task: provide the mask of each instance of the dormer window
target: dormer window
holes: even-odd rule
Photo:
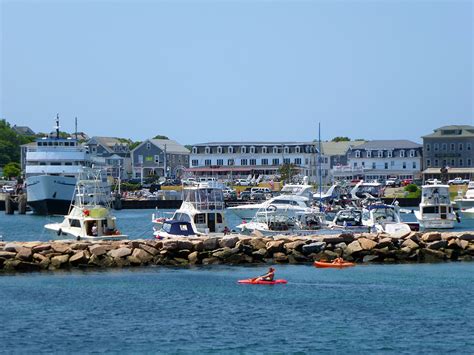
[[[367,158],[371,158],[371,151],[369,150],[367,150],[366,155],[367,153]]]
[[[217,147],[217,152],[218,154],[222,154],[222,147],[220,146]]]
[[[198,148],[197,147],[193,147],[192,149],[192,153],[195,154],[199,153],[198,152]]]
[[[355,151],[355,156],[356,158],[360,158],[361,154],[362,153],[358,150]]]
[[[410,157],[415,157],[415,150],[411,149],[413,150],[410,150]]]
[[[245,154],[246,152],[246,148],[247,147],[243,146],[241,148],[241,154]]]
[[[255,148],[256,147],[252,146],[250,148],[250,154],[254,154],[255,152]]]
[[[383,158],[383,151],[381,150],[378,151],[378,156],[379,158]]]
[[[234,151],[232,146],[229,146],[228,148],[228,152],[229,154],[233,154]]]
[[[388,158],[392,158],[393,154],[393,151],[389,150],[388,152],[387,150],[387,156]]]
[[[277,154],[278,152],[278,148],[279,147],[275,146],[273,148],[273,154]]]
[[[263,146],[262,149],[262,153],[265,154],[268,152],[268,148],[265,146]]]
[[[290,147],[286,146],[284,148],[284,153],[287,154],[289,153],[289,148]]]
[[[209,147],[205,147],[205,154],[210,154],[211,152],[211,148]]]
[[[301,151],[301,147],[300,146],[296,146],[295,149],[295,153],[299,154]]]
[[[146,149],[149,149],[147,150],[151,149],[151,144],[152,143],[148,142],[146,144]]]
[[[405,150],[400,150],[400,157],[403,157],[401,158],[405,157]]]

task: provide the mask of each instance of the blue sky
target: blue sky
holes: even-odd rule
[[[66,1],[62,2],[32,1],[17,2],[1,0],[1,71],[0,116],[17,125],[28,125],[35,131],[49,131],[58,112],[62,119],[62,129],[72,131],[76,115],[80,130],[92,135],[118,136],[141,140],[161,133],[184,144],[212,141],[276,140],[299,141],[317,139],[317,123],[321,122],[323,140],[341,135],[353,138],[378,139],[408,139],[420,141],[420,137],[445,124],[474,124],[473,99],[473,1],[438,1],[146,1]]]

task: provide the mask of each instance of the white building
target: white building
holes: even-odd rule
[[[284,164],[294,164],[299,172],[299,175],[308,177],[311,182],[318,182],[317,153],[318,155],[317,143],[311,142],[215,142],[209,143],[196,144],[192,148],[190,158],[190,167],[187,171],[198,176],[214,176],[226,179],[244,178],[250,175],[255,176],[263,175],[269,177],[271,177],[278,174],[278,169]],[[328,172],[328,166],[323,166],[322,169]]]
[[[373,140],[352,148],[348,152],[348,164],[346,169],[353,171],[353,178],[362,178],[366,180],[384,180],[390,177],[397,177],[401,179],[412,179],[420,176],[422,169],[422,145],[406,140]]]

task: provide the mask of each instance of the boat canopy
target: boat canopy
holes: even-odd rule
[[[185,236],[194,235],[195,233],[192,227],[191,223],[187,222],[171,220],[169,221],[165,221],[162,228],[163,231],[169,234],[176,235],[180,235]]]

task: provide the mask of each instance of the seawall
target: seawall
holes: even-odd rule
[[[306,237],[274,237],[230,235],[230,236],[189,239],[139,240],[83,242],[69,241],[29,242],[0,242],[0,271],[31,271],[85,268],[114,268],[153,265],[183,266],[192,265],[231,264],[309,263],[321,260],[332,260],[341,254],[346,260],[361,263],[377,262],[385,263],[460,261],[471,261],[474,257],[474,232],[428,233],[413,232],[401,238],[393,238],[385,234],[347,234]]]

